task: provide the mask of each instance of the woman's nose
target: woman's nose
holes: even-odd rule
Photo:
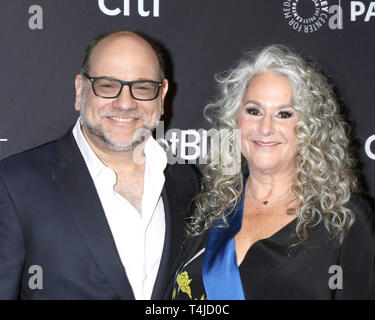
[[[260,121],[259,125],[259,129],[260,133],[264,136],[269,136],[273,134],[274,132],[274,126],[273,119],[271,115],[264,115],[264,116]]]

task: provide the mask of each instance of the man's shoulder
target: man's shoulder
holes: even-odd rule
[[[75,147],[75,140],[72,131],[72,126],[66,133],[56,139],[47,142],[40,145],[18,153],[8,157],[0,161],[0,168],[7,167],[17,166],[19,165],[23,166],[27,163],[31,163],[48,160],[56,156],[57,158],[74,158],[71,154],[75,155],[78,148]]]
[[[45,143],[27,150],[8,157],[0,161],[0,176],[3,177],[19,176],[29,172],[44,170],[48,170],[56,165],[52,160],[55,158],[61,157],[61,154],[68,153],[71,148],[67,148],[66,145],[72,143],[70,142],[74,139],[70,129],[66,134],[57,139]],[[66,147],[61,147],[62,144]]]
[[[57,140],[51,141],[38,146],[21,152],[8,157],[0,161],[0,171],[4,168],[8,168],[16,166],[16,167],[34,163],[36,161],[41,161],[51,155],[55,149]]]

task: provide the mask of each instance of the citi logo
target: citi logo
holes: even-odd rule
[[[131,12],[136,12],[130,4],[130,0],[123,0],[122,7],[118,7],[120,0],[98,0],[98,5],[100,10],[105,14],[111,16],[116,16],[122,13],[124,17],[125,16],[130,16]],[[142,17],[149,17],[151,13],[153,17],[159,17],[160,0],[135,0],[131,2],[134,4],[137,2],[138,15]],[[145,1],[147,5],[145,6]],[[152,8],[152,13],[150,12]]]

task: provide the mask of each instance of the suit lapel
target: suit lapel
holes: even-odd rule
[[[173,277],[177,267],[178,260],[177,258],[179,254],[184,236],[184,212],[187,208],[184,207],[188,199],[183,199],[180,202],[178,195],[178,188],[175,177],[171,173],[171,166],[168,165],[165,171],[166,182],[162,191],[162,197],[164,206],[166,226],[165,238],[162,256],[158,272],[151,299],[159,299],[168,298],[168,296],[164,297],[170,281]]]
[[[86,243],[98,265],[107,278],[109,282],[122,299],[134,299],[134,295],[119,256],[111,231],[91,177],[81,154],[70,130],[65,136],[58,141],[56,154],[54,160],[61,168],[57,171],[53,173],[53,177],[61,191],[68,207]]]

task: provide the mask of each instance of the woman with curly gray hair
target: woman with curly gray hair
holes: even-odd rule
[[[217,101],[205,107],[205,116],[216,130],[230,129],[229,149],[220,152],[220,161],[212,161],[205,167],[201,193],[195,198],[193,215],[187,226],[189,236],[182,254],[180,267],[176,274],[173,299],[330,299],[375,298],[375,237],[372,213],[366,201],[360,198],[354,159],[351,154],[348,134],[349,128],[341,115],[331,87],[318,68],[285,46],[271,45],[258,52],[245,55],[230,71],[216,78],[220,89],[220,95]],[[236,129],[240,129],[240,144],[236,138]],[[241,153],[234,152],[239,144]],[[234,170],[230,172],[228,162]]]

